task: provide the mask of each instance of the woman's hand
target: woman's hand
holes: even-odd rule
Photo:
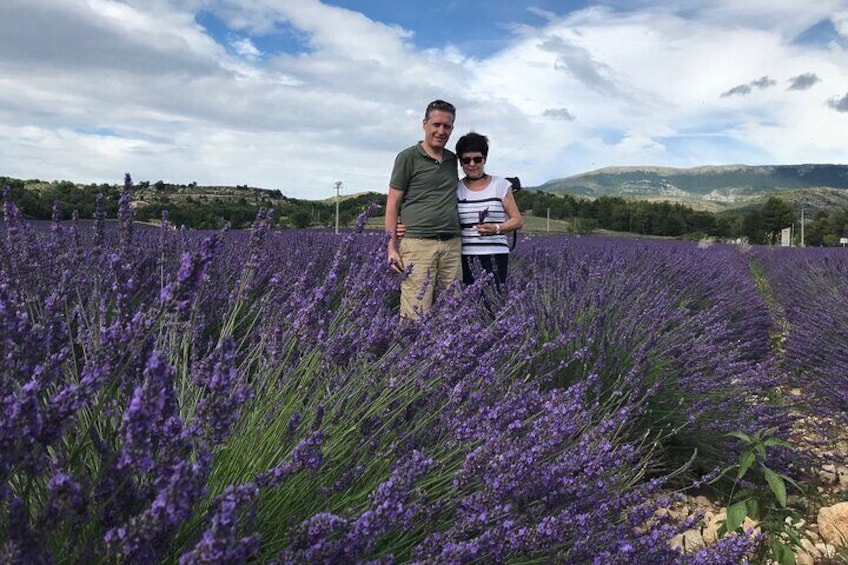
[[[478,233],[482,236],[486,236],[497,235],[503,233],[501,224],[489,223],[483,223],[477,225],[477,229]]]

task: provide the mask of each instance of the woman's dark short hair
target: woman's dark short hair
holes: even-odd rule
[[[488,156],[489,145],[488,138],[485,136],[475,132],[470,132],[459,139],[456,144],[455,149],[456,155],[461,157],[464,154],[470,152],[480,152],[484,157]]]

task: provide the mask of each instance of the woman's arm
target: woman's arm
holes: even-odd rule
[[[501,232],[517,231],[523,228],[523,219],[520,212],[512,191],[508,191],[502,201],[507,218],[507,221],[501,224]]]

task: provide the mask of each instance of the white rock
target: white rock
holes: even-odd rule
[[[795,561],[796,565],[815,565],[817,560],[804,550],[799,550],[795,556]]]
[[[817,549],[820,555],[824,558],[834,558],[836,555],[836,547],[833,545],[825,543],[819,543],[815,544],[816,551]]]
[[[828,544],[841,545],[848,543],[848,502],[841,502],[831,506],[821,508],[818,513],[817,522],[821,538]]]
[[[808,539],[802,537],[801,542],[801,548],[797,550],[796,557],[796,565],[814,565],[821,557],[821,552],[815,545],[815,544]]]
[[[819,473],[821,479],[829,484],[834,484],[838,483],[839,478],[835,464],[824,464]]]
[[[716,514],[708,512],[704,519],[704,525],[702,529],[702,535],[706,544],[711,544],[718,540],[718,530],[722,524],[726,519],[726,509],[723,509]],[[756,522],[747,516],[742,525],[743,530],[753,529],[756,532],[760,531]]]
[[[672,538],[670,544],[673,549],[678,549],[686,553],[690,553],[698,550],[704,548],[706,544],[700,532],[694,529],[690,529],[678,534]]]

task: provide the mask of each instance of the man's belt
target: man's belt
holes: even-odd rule
[[[410,238],[433,240],[445,241],[453,239],[459,237],[459,234],[453,233],[440,233],[435,235],[425,236],[410,236]]]

